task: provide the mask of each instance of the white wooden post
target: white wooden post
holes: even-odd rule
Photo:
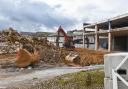
[[[118,89],[117,76],[115,75],[115,71],[112,69],[113,82],[113,89]]]
[[[113,89],[118,89],[118,85],[117,78],[118,78],[127,86],[128,86],[128,82],[120,75],[117,73],[117,70],[120,69],[121,66],[128,60],[128,56],[126,56],[122,61],[116,68],[117,69],[112,69],[112,73],[113,81]]]

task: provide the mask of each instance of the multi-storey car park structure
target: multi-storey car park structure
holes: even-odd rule
[[[85,25],[87,24],[83,25],[84,30],[83,28],[83,45],[85,48],[85,38],[90,36],[94,36],[95,38],[95,50],[98,50],[99,48],[104,46],[104,48],[105,48],[109,51],[128,51],[128,13],[126,14],[125,14],[112,18],[98,22],[94,23],[95,24]],[[89,33],[86,33],[86,29],[94,29],[94,31]],[[105,39],[107,40],[104,40]]]

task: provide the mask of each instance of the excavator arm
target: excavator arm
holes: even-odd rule
[[[68,37],[63,28],[60,26],[57,32],[57,35],[60,36],[60,33],[63,34],[65,42],[68,38]]]
[[[73,44],[73,40],[70,36],[69,38],[66,33],[62,27],[61,26],[58,28],[56,42],[56,46],[59,47],[59,38],[61,33],[64,37],[64,45],[63,43],[64,48],[74,48],[75,46]]]

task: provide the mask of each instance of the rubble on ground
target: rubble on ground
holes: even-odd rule
[[[54,63],[59,63],[61,59],[61,52],[59,48],[55,46],[45,38],[40,39],[37,37],[25,37],[20,34],[15,30],[11,28],[8,29],[1,32],[1,40],[3,40],[2,44],[3,43],[6,43],[4,44],[0,47],[1,51],[1,54],[4,54],[17,53],[17,49],[21,48],[19,47],[24,47],[21,45],[26,44],[24,45],[29,44],[31,45],[33,49],[38,48],[40,52],[39,52],[40,54],[40,60],[45,61],[43,62],[49,63],[56,64]],[[35,59],[30,58],[27,56],[27,58],[25,57],[24,59],[23,57],[19,59],[21,60],[16,60],[16,65],[19,67],[28,67],[26,66],[31,65],[31,61],[30,60],[32,59],[33,60]],[[28,55],[32,57],[33,57],[37,56],[32,54],[34,53],[29,53],[28,51]],[[38,61],[39,59],[38,59],[36,60],[34,61]],[[2,47],[5,46],[4,48]],[[29,49],[28,47],[27,49]]]
[[[80,64],[80,56],[77,54],[79,53],[71,52],[65,57],[65,61],[69,62],[70,63]]]
[[[41,47],[40,59],[47,63],[59,63],[61,59],[61,51],[57,49],[50,48],[46,47]]]
[[[84,48],[86,49],[80,48],[75,48],[77,49],[73,50],[79,54],[81,58],[80,61],[80,65],[86,66],[87,65],[99,64],[103,64],[104,62],[103,57],[105,53],[106,55],[106,52],[101,51],[97,51],[89,49]]]
[[[19,49],[21,45],[22,47],[22,44],[31,44],[31,45],[34,49],[38,49],[39,51],[39,57],[37,61],[43,61],[42,63],[56,64],[61,63],[67,63],[65,64],[72,62],[75,64],[83,65],[83,66],[87,65],[96,64],[103,64],[103,57],[104,53],[99,51],[89,50],[88,49],[76,48],[73,50],[70,49],[70,50],[65,49],[56,47],[55,45],[47,40],[47,38],[44,38],[40,39],[37,37],[25,37],[23,36],[19,33],[11,28],[8,29],[10,30],[2,31],[0,34],[1,36],[0,41],[6,44],[2,44],[4,45],[0,47],[1,51],[0,53],[8,54],[13,53],[15,54],[18,47]],[[25,59],[25,61],[28,60],[28,62],[26,66],[19,66],[21,67],[25,67],[31,65],[31,61],[30,63],[28,59]],[[33,52],[31,56],[34,57],[33,54],[34,54]],[[18,63],[18,61],[15,62]],[[33,58],[32,60],[34,60]],[[6,47],[3,47],[4,46]]]
[[[15,62],[12,60],[0,60],[0,69],[4,69],[14,67],[15,66]]]

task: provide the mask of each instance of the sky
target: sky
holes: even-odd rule
[[[34,32],[39,32],[37,31],[46,32],[53,32],[57,31],[58,27],[61,25],[66,31],[71,30],[78,29],[82,29],[83,23],[92,23],[116,16],[123,14],[128,13],[128,5],[127,0],[0,0],[0,30],[5,29],[11,27],[19,31]]]

